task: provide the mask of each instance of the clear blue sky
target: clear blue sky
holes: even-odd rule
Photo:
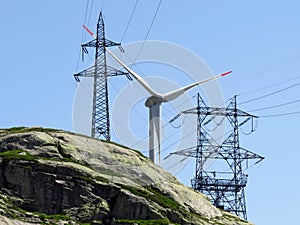
[[[219,82],[226,100],[237,94],[246,93],[238,98],[241,103],[300,82],[300,27],[299,12],[300,4],[297,0],[277,1],[190,1],[175,1],[163,1],[148,37],[149,40],[157,40],[168,41],[190,49],[204,60],[215,74],[230,69],[234,71],[233,75]],[[2,1],[0,12],[1,36],[0,48],[1,52],[0,61],[1,71],[0,94],[1,98],[0,127],[25,126],[41,126],[72,130],[72,109],[76,86],[72,74],[76,72],[86,5],[87,1],[57,1],[13,1]],[[257,225],[267,225],[294,224],[298,213],[300,183],[299,178],[299,135],[298,131],[300,114],[283,117],[260,118],[257,131],[249,136],[241,136],[241,145],[246,148],[266,157],[262,163],[248,170],[249,180],[246,190],[248,215],[248,219]],[[104,2],[103,6],[108,38],[119,42],[130,17],[135,1],[124,0],[120,1],[112,0]],[[122,43],[126,43],[144,40],[146,34],[157,5],[159,1],[140,0],[132,21]],[[287,90],[259,100],[239,105],[241,109],[248,111],[285,103],[300,99],[300,87],[296,86]],[[268,115],[300,111],[300,102],[286,106],[255,112],[256,115]],[[94,1],[89,27],[93,30],[100,10],[103,1]],[[194,170],[183,170],[180,176],[192,179]],[[80,68],[85,67],[80,62]],[[143,71],[145,75],[151,72]],[[265,88],[274,84],[271,88]]]

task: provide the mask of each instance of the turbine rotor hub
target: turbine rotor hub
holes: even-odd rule
[[[151,96],[146,100],[145,105],[146,107],[150,107],[154,105],[159,104],[166,101],[164,99],[162,96]]]

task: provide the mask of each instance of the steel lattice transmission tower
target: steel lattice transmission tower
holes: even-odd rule
[[[264,158],[239,146],[239,128],[248,122],[252,121],[251,130],[253,133],[253,120],[256,116],[251,115],[241,110],[237,109],[236,95],[231,101],[226,108],[208,107],[198,93],[197,107],[182,112],[169,122],[175,121],[181,114],[193,114],[197,115],[197,146],[195,147],[175,152],[171,154],[187,156],[196,158],[196,163],[195,176],[191,181],[193,189],[199,191],[208,196],[214,205],[237,215],[247,220],[245,194],[245,190],[248,175],[243,172],[244,168],[248,168],[248,160],[256,160],[255,164],[263,160]],[[213,122],[219,121],[213,126],[218,126],[226,120],[230,127],[229,133],[221,144],[211,138],[210,132]],[[206,167],[210,160],[211,166]],[[215,163],[215,171],[212,168]],[[222,161],[219,164],[215,161]]]
[[[91,136],[95,138],[100,138],[102,137],[109,141],[111,137],[110,130],[109,108],[108,95],[108,86],[107,79],[111,76],[126,75],[128,79],[132,80],[132,78],[126,73],[108,66],[106,59],[106,47],[117,46],[121,47],[121,43],[116,43],[105,38],[105,26],[104,22],[101,11],[100,13],[97,25],[97,34],[94,40],[82,45],[82,50],[83,54],[88,53],[87,48],[90,47],[95,48],[95,60],[94,65],[87,69],[81,72],[74,75],[75,79],[79,82],[79,77],[93,77],[93,96],[92,117],[91,132]]]

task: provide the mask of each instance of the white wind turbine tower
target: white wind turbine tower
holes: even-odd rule
[[[149,108],[149,158],[156,164],[156,149],[158,154],[158,165],[160,165],[161,158],[160,139],[161,134],[160,129],[160,116],[161,118],[160,111],[161,103],[171,101],[177,98],[183,94],[188,90],[196,86],[204,83],[218,78],[229,74],[233,71],[229,71],[213,77],[197,82],[175,90],[162,94],[154,91],[144,79],[139,75],[131,69],[118,58],[108,49],[106,47],[106,51],[129,73],[138,81],[151,96],[145,101],[145,106]]]

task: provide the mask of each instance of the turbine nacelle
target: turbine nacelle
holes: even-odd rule
[[[154,105],[161,104],[162,102],[166,102],[166,101],[162,95],[154,95],[156,96],[151,96],[146,100],[145,105],[146,107],[150,107]]]

